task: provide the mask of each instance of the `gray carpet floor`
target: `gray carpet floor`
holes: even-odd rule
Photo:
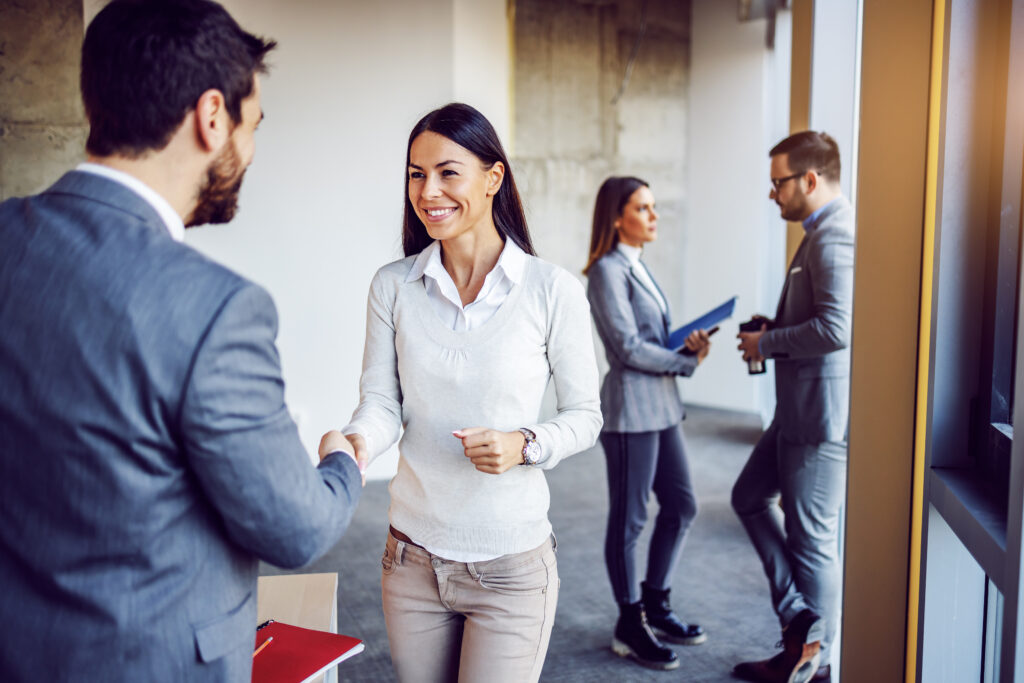
[[[617,613],[603,564],[603,539],[608,505],[604,459],[599,447],[572,457],[547,474],[552,500],[550,517],[557,536],[561,593],[550,645],[541,680],[553,682],[610,681],[686,681],[697,683],[733,681],[728,672],[737,661],[770,656],[780,631],[770,606],[768,590],[758,559],[729,504],[730,488],[762,430],[756,416],[692,407],[684,427],[700,508],[673,581],[672,604],[684,619],[702,624],[710,635],[705,645],[676,648],[683,665],[673,672],[652,672],[613,655],[609,646]],[[385,481],[368,482],[349,531],[333,550],[303,572],[339,572],[338,631],[364,639],[366,651],[339,666],[339,681],[394,682],[380,602],[380,562],[387,526],[388,495]],[[287,573],[264,564],[261,574]],[[650,523],[640,543],[644,558]],[[650,520],[657,512],[652,498]]]

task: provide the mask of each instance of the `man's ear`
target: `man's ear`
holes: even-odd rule
[[[820,178],[817,171],[811,171],[806,173],[804,177],[807,184],[807,194],[808,194],[814,191],[820,182]]]
[[[193,113],[196,128],[197,142],[205,152],[217,152],[226,143],[230,136],[230,117],[227,111],[223,94],[218,89],[209,89],[199,96]]]
[[[505,171],[504,165],[501,161],[497,161],[487,170],[488,178],[487,196],[494,196],[499,191],[502,184]]]

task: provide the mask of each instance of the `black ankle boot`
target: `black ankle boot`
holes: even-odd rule
[[[659,637],[668,642],[685,645],[697,645],[706,641],[707,635],[701,626],[696,624],[688,624],[680,620],[673,612],[670,605],[669,597],[670,589],[659,590],[649,586],[644,581],[641,585],[642,591],[642,603],[646,613],[649,625]]]
[[[621,657],[630,657],[643,666],[660,670],[669,670],[677,668],[680,664],[677,655],[670,649],[664,646],[653,633],[647,623],[642,604],[639,602],[631,604],[620,604],[620,616],[616,625],[612,645],[613,651]]]

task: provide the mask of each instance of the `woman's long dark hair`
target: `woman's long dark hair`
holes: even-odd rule
[[[596,197],[592,223],[592,231],[588,261],[582,273],[586,274],[595,262],[614,248],[618,241],[618,233],[614,226],[615,220],[620,217],[625,206],[634,192],[641,187],[650,187],[646,181],[632,176],[610,177],[603,182]]]
[[[503,237],[511,238],[526,254],[535,255],[522,205],[507,156],[492,125],[477,109],[462,103],[452,103],[426,114],[413,128],[408,141],[404,184],[405,194],[402,242],[405,256],[419,253],[433,241],[408,198],[408,175],[409,155],[413,141],[421,134],[428,131],[439,134],[471,152],[488,168],[500,160],[505,168],[503,181],[493,201],[492,214],[496,228]]]

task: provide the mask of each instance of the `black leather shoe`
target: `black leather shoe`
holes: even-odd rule
[[[642,592],[642,603],[647,617],[648,623],[658,637],[668,642],[685,645],[697,645],[703,643],[707,640],[707,636],[703,628],[696,624],[688,624],[680,620],[671,609],[669,597],[670,589],[658,590],[643,582],[641,586]]]
[[[805,609],[798,614],[783,631],[783,651],[769,659],[765,660],[739,663],[733,670],[733,675],[744,680],[760,683],[808,683],[812,681],[818,681],[820,653],[820,642],[824,635],[825,624],[823,619],[810,609]],[[826,666],[826,677],[822,681],[830,681],[830,668]]]
[[[783,630],[783,641],[784,649],[788,652],[805,651],[812,648],[816,654],[820,648],[820,643],[825,634],[825,622],[823,618],[811,609],[805,608],[793,618]],[[817,665],[813,670],[817,672]]]
[[[678,668],[680,663],[676,654],[660,642],[651,630],[647,622],[642,603],[620,604],[620,616],[616,625],[611,649],[620,657],[629,657],[643,666],[659,670],[670,670]]]

